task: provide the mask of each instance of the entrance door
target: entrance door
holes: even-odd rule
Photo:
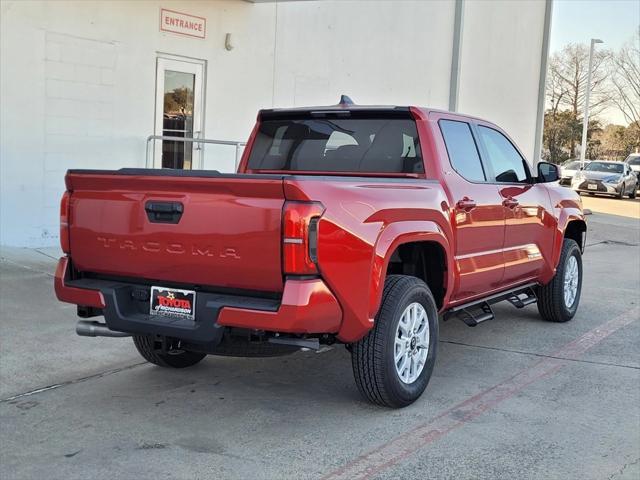
[[[204,96],[203,85],[204,61],[165,56],[157,58],[155,135],[161,135],[165,137],[196,138],[202,138]],[[202,167],[202,146],[196,143],[177,140],[161,140],[154,143],[154,168],[190,169]]]

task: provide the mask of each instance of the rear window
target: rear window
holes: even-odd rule
[[[249,158],[248,167],[253,170],[269,170],[380,173],[420,173],[424,172],[416,126],[414,120],[402,118],[324,118],[262,120],[258,133]]]

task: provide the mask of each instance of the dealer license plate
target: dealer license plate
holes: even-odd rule
[[[184,319],[194,320],[195,316],[195,307],[196,293],[195,291],[161,287],[157,286],[152,286],[151,290],[150,305],[150,315],[159,315]]]
[[[597,190],[598,188],[599,187],[595,184],[589,184],[587,188],[590,190]]]

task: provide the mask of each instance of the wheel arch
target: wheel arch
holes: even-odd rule
[[[585,247],[587,226],[585,220],[575,218],[568,221],[564,229],[563,238],[568,238],[573,239],[577,243],[583,253]]]
[[[548,268],[545,273],[540,279],[540,284],[547,284],[553,277],[557,269],[561,254],[563,242],[567,238],[575,239],[583,253],[586,241],[587,225],[582,210],[578,208],[571,208],[567,207],[560,210],[560,214],[557,225],[553,248],[553,254],[550,262],[548,262]]]
[[[376,243],[374,261],[372,267],[369,304],[369,317],[373,319],[380,307],[385,280],[389,274],[400,273],[412,275],[422,279],[431,289],[439,309],[447,304],[453,282],[453,258],[450,252],[450,243],[444,232],[437,223],[430,221],[421,221],[417,222],[400,222],[392,224],[383,229]],[[399,273],[398,268],[406,269]]]

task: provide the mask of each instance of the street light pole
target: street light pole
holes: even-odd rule
[[[594,49],[596,43],[603,43],[603,41],[599,39],[591,39],[590,46],[590,51],[588,67],[588,74],[584,106],[583,128],[582,135],[580,159],[580,166],[583,170],[585,160],[586,152],[587,136],[589,116],[589,105],[591,86],[592,72]]]

